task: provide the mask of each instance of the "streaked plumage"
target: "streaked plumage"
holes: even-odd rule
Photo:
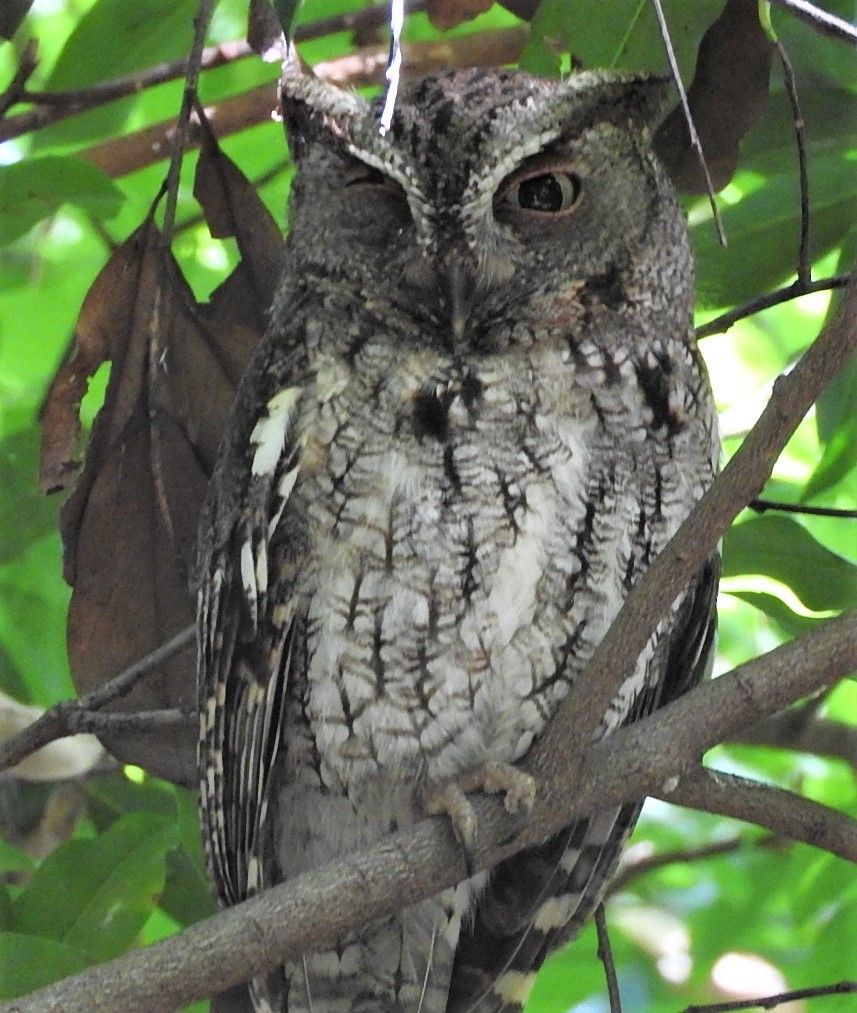
[[[284,114],[297,166],[282,276],[268,335],[246,370],[200,528],[199,613],[202,819],[217,897],[226,905],[417,821],[423,791],[493,761],[513,763],[523,757],[607,630],[624,597],[711,481],[719,455],[714,405],[691,332],[692,268],[682,212],[650,148],[650,129],[663,100],[662,83],[586,73],[559,84],[509,72],[470,71],[427,78],[406,88],[389,133],[377,131],[377,107],[311,79],[284,82]],[[255,983],[257,1009],[323,1012],[517,1010],[545,953],[578,930],[599,899],[639,806],[599,814],[503,866],[343,942],[336,953],[315,955]],[[713,643],[714,561],[675,605],[602,722],[599,736],[680,694],[702,675]]]

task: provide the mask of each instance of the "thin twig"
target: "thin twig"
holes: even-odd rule
[[[37,50],[35,40],[30,39],[27,43],[20,57],[18,66],[7,88],[0,96],[0,120],[4,116],[7,109],[18,103],[26,92],[25,88],[26,82],[38,67]]]
[[[25,92],[21,99],[39,104],[37,108],[0,121],[0,141],[8,140],[45,127],[80,113],[183,77],[187,70],[188,59],[183,59],[162,63],[130,75],[95,84],[85,89],[51,92]],[[201,64],[203,70],[214,69],[254,55],[245,41],[241,40],[208,47],[203,52]]]
[[[821,291],[832,290],[845,287],[849,279],[848,275],[837,275],[803,284],[798,278],[789,285],[758,297],[705,323],[696,329],[696,338],[700,339],[711,335],[724,333],[737,322],[764,310],[806,295]]]
[[[779,39],[775,39],[774,44],[782,66],[786,91],[793,112],[795,136],[798,158],[801,214],[801,222],[797,270],[798,280],[804,288],[811,283],[810,211],[805,122],[802,115],[794,72],[789,56]]]
[[[749,502],[748,507],[754,511],[761,514],[771,510],[788,513],[811,516],[818,516],[843,519],[857,519],[857,510],[838,508],[802,505],[757,498]]]
[[[732,1013],[743,1010],[762,1009],[770,1010],[787,1003],[804,999],[820,998],[825,996],[851,994],[857,993],[857,981],[844,981],[839,983],[794,990],[760,998],[690,1006],[685,1008],[681,1013]]]
[[[659,25],[661,36],[669,62],[672,76],[678,91],[688,131],[689,138],[703,172],[713,217],[721,246],[727,246],[726,237],[706,159],[696,128],[673,47],[661,0],[652,0]]]
[[[195,716],[184,712],[176,707],[156,710],[133,712],[123,712],[75,711],[70,713],[67,722],[69,734],[82,733],[100,734],[105,733],[115,734],[126,732],[153,732],[163,728],[183,728],[192,727],[196,722]]]
[[[597,955],[603,966],[609,1002],[610,1013],[622,1013],[621,998],[620,992],[605,913],[604,904],[600,903],[595,910],[594,917],[598,940]]]
[[[810,25],[822,34],[855,44],[857,44],[857,27],[829,12],[806,0],[773,0],[774,4],[793,14]]]
[[[213,12],[215,0],[199,0],[199,5],[194,20],[194,36],[189,56],[182,100],[166,182],[166,199],[161,237],[161,243],[166,250],[170,248],[174,237],[175,221],[180,173],[189,135],[191,115],[197,98],[197,91],[205,40]]]
[[[744,847],[766,848],[783,845],[783,838],[772,834],[754,841],[749,841],[740,837],[736,837],[700,846],[695,848],[679,849],[661,852],[620,865],[620,869],[610,882],[608,896],[612,896],[622,891],[632,882],[640,877],[668,866],[682,864],[692,864],[733,853]]]
[[[163,663],[187,648],[195,639],[195,626],[190,625],[164,644],[127,668],[92,692],[78,699],[62,701],[49,709],[35,722],[18,734],[0,744],[0,771],[13,766],[41,747],[76,730],[72,729],[76,713],[96,711],[114,700],[127,694],[140,679],[154,671]]]

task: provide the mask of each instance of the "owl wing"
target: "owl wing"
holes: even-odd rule
[[[281,742],[290,669],[303,656],[302,638],[287,591],[272,589],[267,556],[297,476],[297,453],[292,430],[301,388],[281,386],[267,400],[263,393],[272,389],[270,375],[280,373],[264,355],[256,359],[243,383],[203,514],[198,565],[198,671],[200,808],[210,872],[220,904],[235,904],[265,886],[271,864],[268,807]],[[255,399],[241,394],[253,389],[264,392]]]
[[[463,926],[456,953],[447,1013],[512,1013],[522,1008],[539,967],[551,951],[577,934],[602,898],[626,840],[638,818],[642,801],[602,811],[587,819],[577,821],[541,845],[519,853],[496,867],[469,926]],[[709,559],[685,597],[674,628],[666,644],[661,675],[635,701],[624,723],[639,720],[692,688],[710,671],[716,628],[716,601],[720,558]]]

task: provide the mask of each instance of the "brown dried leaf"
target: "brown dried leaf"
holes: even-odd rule
[[[272,221],[235,168],[214,150],[206,155],[211,177],[201,187],[206,204],[218,207],[213,217],[230,222],[246,258],[205,307],[196,303],[172,256],[162,248],[158,231],[150,218],[111,258],[84,301],[71,355],[58,374],[45,405],[45,472],[51,485],[67,479],[79,427],[77,412],[87,379],[105,358],[113,363],[104,405],[93,427],[83,470],[60,515],[68,580],[74,588],[68,619],[69,655],[77,691],[88,692],[177,633],[194,619],[189,584],[199,512],[238,379],[262,329],[276,274],[280,240]],[[104,745],[118,757],[181,783],[193,781],[195,736],[179,737],[172,731],[104,736]],[[190,711],[195,707],[194,658],[189,652],[167,662],[116,705],[117,709],[144,710],[177,707]]]
[[[255,52],[266,62],[280,62],[285,59],[287,52],[287,42],[278,18],[268,0],[251,0],[248,13],[247,41],[251,49]]]
[[[33,0],[5,0],[0,5],[0,39],[11,40],[31,7]]]
[[[206,130],[198,161],[194,186],[194,195],[202,207],[211,235],[216,238],[234,237],[249,275],[247,280],[252,287],[258,306],[264,311],[270,305],[280,267],[282,240],[278,226],[247,178],[221,150],[210,131]]]
[[[439,30],[449,30],[486,12],[491,8],[494,0],[430,0],[427,6],[427,15],[432,25]]]
[[[737,169],[742,139],[764,111],[767,100],[773,47],[760,22],[756,0],[727,0],[722,12],[709,28],[701,41],[693,80],[688,91],[688,99],[715,192],[726,186]],[[680,193],[703,194],[707,192],[704,174],[689,139],[689,133],[682,108],[679,106],[670,113],[657,132],[656,148]]]

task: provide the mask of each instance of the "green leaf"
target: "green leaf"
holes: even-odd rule
[[[63,845],[46,858],[16,902],[17,925],[21,930],[71,945],[100,962],[117,956],[132,942],[155,907],[164,888],[167,852],[176,844],[176,823],[165,817],[141,812],[122,817],[98,838],[90,841],[74,840]]]
[[[823,546],[800,524],[789,517],[766,515],[733,526],[724,538],[723,559],[723,577],[758,574],[771,577],[790,587],[808,608],[815,611],[846,609],[857,604],[857,567]]]
[[[79,19],[56,62],[45,86],[47,90],[76,89],[129,74],[155,63],[185,57],[192,41],[193,18],[197,5],[196,0],[149,0],[143,5],[137,0],[98,0]]]
[[[727,593],[746,602],[759,610],[775,622],[786,635],[792,638],[803,634],[822,620],[799,615],[790,609],[786,603],[772,594],[762,592],[740,591],[727,591]]]
[[[104,81],[113,80],[164,62],[186,58],[192,42],[192,21],[197,5],[195,0],[109,0],[98,0],[78,20],[56,62],[45,86],[49,90],[79,90]],[[133,96],[92,109],[41,130],[34,138],[32,150],[42,151],[59,144],[66,145],[95,140],[119,132],[130,114],[138,105],[141,97]],[[178,104],[164,115],[176,115]]]
[[[38,222],[56,213],[63,204],[70,203],[82,208],[99,220],[112,218],[119,210],[123,200],[122,191],[102,172],[94,166],[73,156],[44,156],[0,167],[0,244],[9,242],[28,232]]]
[[[37,539],[57,529],[59,503],[41,494],[35,483],[34,461],[38,461],[39,433],[32,428],[17,432],[0,441],[0,473],[5,476],[5,488],[0,496],[0,563],[17,558],[27,546]]]
[[[287,40],[291,38],[293,25],[298,8],[301,6],[302,0],[273,0],[273,7]]]
[[[528,38],[523,48],[519,62],[519,67],[534,75],[544,77],[559,77],[561,73],[562,61],[559,55],[548,45],[541,36],[531,33]]]
[[[857,462],[857,420],[852,419],[844,424],[832,434],[830,441],[826,444],[821,459],[809,479],[802,493],[801,499],[805,502],[815,497],[836,485],[853,470]]]
[[[729,246],[723,249],[719,246],[714,228],[707,217],[692,225],[690,230],[699,267],[697,290],[702,305],[723,306],[744,302],[780,285],[795,273],[800,223],[800,207],[796,169],[765,176],[764,183],[732,206],[721,208]],[[813,254],[816,258],[840,244],[857,217],[857,165],[839,151],[814,160],[812,171],[812,224]],[[739,175],[736,184],[751,186],[749,179]]]
[[[0,932],[0,1001],[11,1000],[85,969],[91,962],[87,955],[74,947],[38,936],[11,932]]]
[[[6,873],[15,871],[32,869],[35,864],[34,860],[27,854],[0,837],[0,873]]]
[[[577,63],[588,69],[606,67],[635,71],[651,70],[665,72],[667,68],[667,59],[657,20],[652,5],[644,0],[601,0],[596,9],[584,4],[572,4],[565,0],[543,0],[532,21],[531,37],[562,41]],[[697,45],[707,27],[717,18],[722,4],[717,0],[697,0],[692,6],[681,0],[666,0],[664,6],[673,44],[688,81],[695,62]]]

